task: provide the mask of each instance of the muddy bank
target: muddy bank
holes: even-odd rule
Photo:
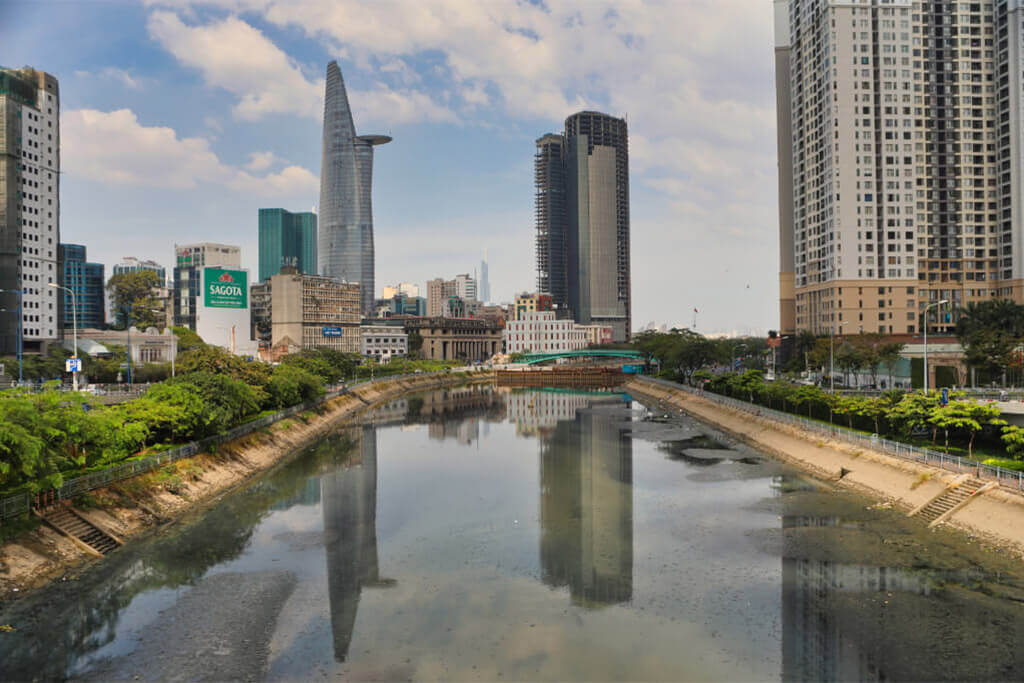
[[[668,410],[681,410],[715,426],[735,438],[800,468],[841,488],[848,488],[905,511],[910,511],[939,494],[957,474],[921,464],[900,460],[885,454],[842,442],[824,439],[821,435],[807,432],[797,427],[732,409],[708,399],[641,379],[632,379],[625,387],[631,394]],[[1008,550],[1024,559],[1024,497],[994,488],[977,498],[948,518],[944,523],[981,539],[994,547]]]
[[[174,520],[200,505],[207,504],[226,491],[277,464],[331,432],[339,422],[366,408],[408,393],[472,382],[490,382],[493,375],[482,373],[471,378],[436,376],[376,382],[325,402],[319,408],[280,421],[268,427],[217,447],[215,451],[178,461],[164,468],[90,492],[76,502],[76,510],[95,525],[122,539],[128,539],[161,524]],[[74,573],[96,559],[72,541],[46,525],[40,525],[0,546],[0,601],[17,597],[19,593]]]

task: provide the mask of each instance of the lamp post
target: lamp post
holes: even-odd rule
[[[830,325],[830,393],[834,393],[834,327]],[[847,321],[839,322],[837,327],[843,327]]]
[[[923,347],[923,363],[924,375],[923,380],[924,394],[927,394],[928,390],[929,371],[928,368],[927,342],[928,320],[928,310],[933,307],[940,306],[950,302],[947,300],[941,300],[931,304],[929,304],[925,307],[923,321],[924,330]]]
[[[17,356],[19,368],[19,386],[23,381],[23,352],[22,333],[23,324],[22,301],[23,289],[14,290],[0,289],[0,293],[15,293],[18,297],[18,307],[13,311],[17,316]],[[8,309],[0,309],[5,311]]]
[[[73,310],[73,354],[72,359],[75,361],[73,373],[73,390],[78,392],[78,360],[77,333],[77,308],[76,297],[74,291],[68,287],[63,286],[53,282],[49,282],[48,286],[66,291],[71,295]]]

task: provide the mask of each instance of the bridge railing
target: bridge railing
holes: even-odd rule
[[[707,391],[701,391],[689,386],[657,378],[641,377],[642,381],[658,384],[672,389],[681,390],[727,407],[756,416],[764,417],[830,438],[888,454],[904,460],[935,466],[948,471],[962,473],[972,473],[979,479],[996,481],[1000,487],[1024,494],[1024,472],[1010,470],[930,449],[882,438],[875,434],[866,435],[838,425],[827,424]]]
[[[166,451],[123,462],[101,470],[66,479],[60,488],[37,493],[16,493],[0,499],[0,524],[3,520],[26,515],[38,501],[44,501],[48,504],[71,499],[89,491],[109,485],[115,482],[152,471],[175,461],[202,453],[218,445],[253,433],[284,419],[314,408],[330,400],[371,384],[397,381],[434,376],[450,376],[454,373],[442,372],[391,375],[371,380],[337,385],[319,398],[286,408],[269,415],[247,422],[222,433],[184,444]]]

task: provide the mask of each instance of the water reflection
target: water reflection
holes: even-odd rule
[[[568,586],[573,604],[593,607],[629,601],[632,597],[633,564],[632,440],[610,420],[584,407],[593,402],[593,398],[540,393],[509,397],[510,417],[516,420],[517,428],[539,429],[553,423],[553,430],[540,441],[541,523],[540,556],[543,582],[552,587]],[[513,405],[524,411],[513,417]]]
[[[362,588],[393,585],[393,581],[381,580],[379,573],[376,524],[377,502],[377,436],[375,426],[362,426],[359,430],[358,456],[350,459],[347,465],[321,477],[324,532],[329,599],[334,656],[337,661],[345,661],[352,635]]]

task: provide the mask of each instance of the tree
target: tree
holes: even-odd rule
[[[164,321],[162,315],[154,310],[158,306],[154,289],[163,284],[155,272],[148,270],[139,270],[134,272],[114,274],[106,285],[111,298],[111,308],[118,321],[118,326],[125,330],[128,326],[128,322],[125,318],[125,312],[129,315],[131,324],[140,329],[151,327],[160,327]]]
[[[172,326],[171,330],[177,339],[177,349],[180,354],[199,348],[205,348],[207,345],[198,334],[189,328],[181,326]]]
[[[956,334],[965,351],[966,361],[969,366],[991,372],[1001,372],[1010,364],[1013,352],[1024,335],[1024,307],[1009,300],[991,300],[980,302],[972,302],[959,311],[960,315],[956,329]]]
[[[907,437],[914,431],[928,426],[931,412],[938,404],[939,397],[936,391],[925,394],[916,392],[907,394],[891,409],[888,416],[893,423],[899,425]],[[935,437],[935,433],[933,429],[933,444]]]

